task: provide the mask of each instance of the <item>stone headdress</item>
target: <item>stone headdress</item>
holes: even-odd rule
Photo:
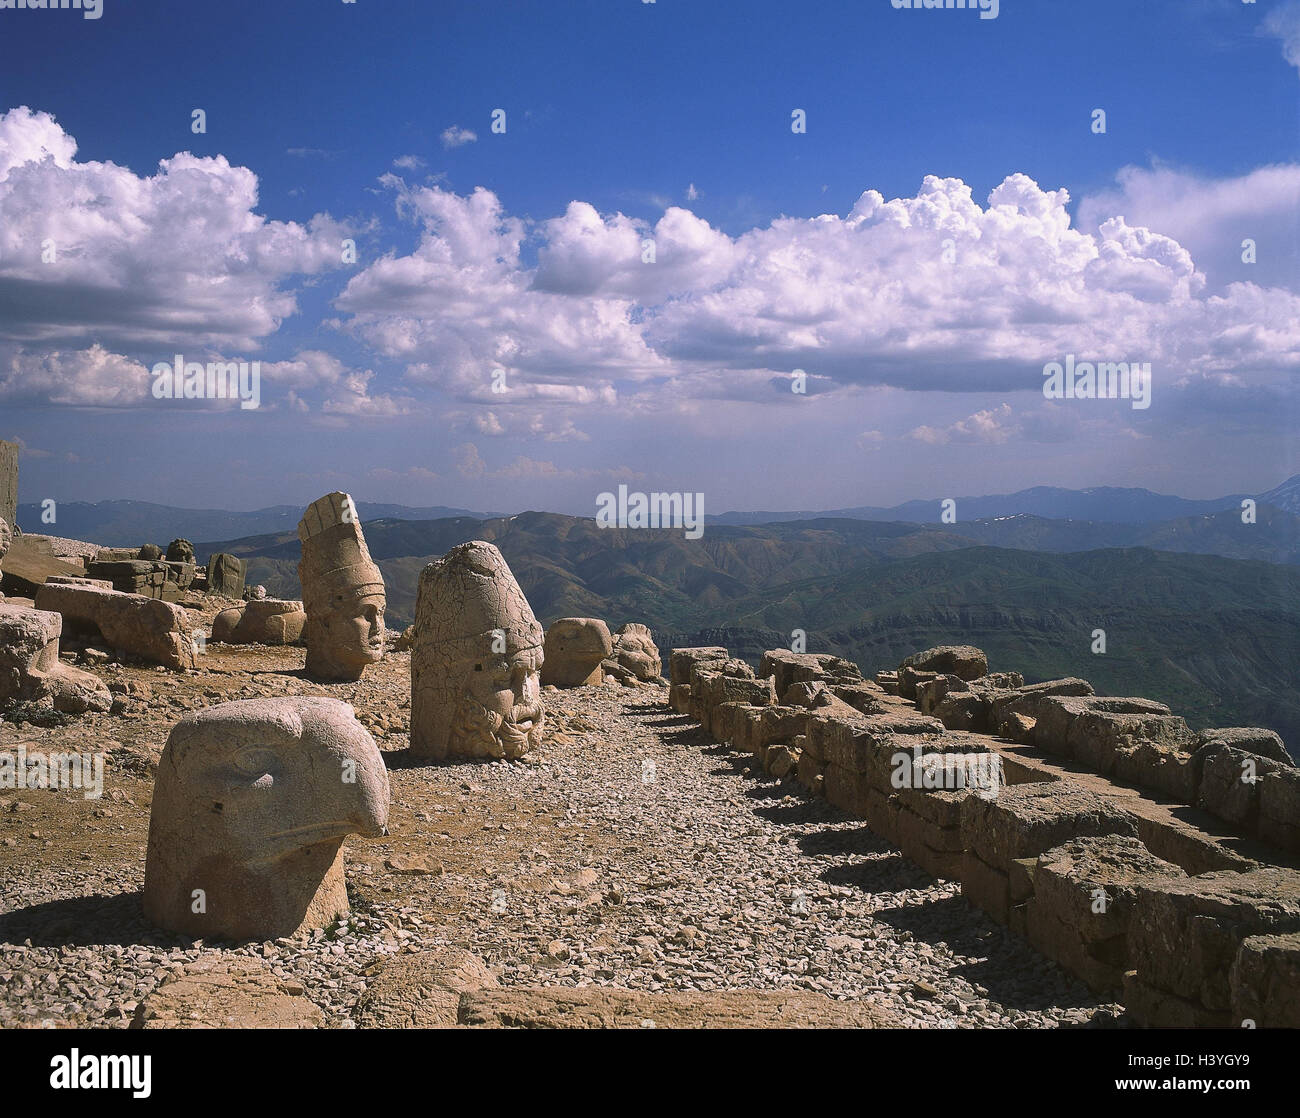
[[[305,610],[308,614],[321,613],[353,603],[360,598],[384,594],[384,583],[379,569],[370,557],[352,497],[345,493],[334,491],[309,505],[298,527],[302,550],[299,572]]]

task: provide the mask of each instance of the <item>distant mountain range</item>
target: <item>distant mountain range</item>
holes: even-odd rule
[[[173,539],[227,539],[272,533],[285,530],[295,531],[305,507],[288,505],[276,506],[245,512],[180,508],[128,499],[98,502],[59,502],[55,508],[56,523],[44,524],[40,504],[19,504],[18,523],[25,531],[88,541],[104,546],[127,547],[152,542],[164,547]],[[438,506],[425,508],[357,501],[358,510],[363,520],[382,518],[425,520],[462,516],[484,519],[501,514]]]
[[[1023,671],[1031,681],[1072,674],[1089,678],[1104,693],[1141,695],[1167,702],[1196,726],[1250,724],[1274,727],[1292,745],[1300,744],[1300,565],[1288,565],[1124,546],[1061,555],[989,546],[940,526],[828,519],[750,527],[715,526],[694,542],[673,530],[598,529],[593,520],[540,512],[500,519],[380,520],[364,525],[370,550],[385,575],[391,624],[401,628],[413,619],[418,573],[428,562],[467,539],[485,539],[501,549],[543,624],[564,616],[601,616],[613,627],[630,620],[649,623],[663,647],[718,642],[753,660],[766,648],[789,645],[793,629],[806,630],[809,649],[847,655],[869,673],[896,665],[904,655],[935,643],[969,642],[985,647],[996,667]],[[250,581],[263,583],[274,596],[298,597],[296,533],[284,533],[206,545],[246,557]],[[1186,531],[1229,534],[1244,529],[1236,512],[1187,519]],[[1037,517],[985,523],[986,530],[1030,534],[1052,528]],[[1252,529],[1296,533],[1295,517],[1273,509]],[[1107,632],[1107,654],[1091,654],[1092,632],[1099,627]]]
[[[277,506],[246,512],[188,509],[122,499],[118,501],[59,503],[55,525],[43,524],[39,504],[25,504],[18,507],[18,521],[25,531],[42,532],[119,547],[153,542],[163,546],[176,537],[198,540],[228,540],[294,529],[303,511],[299,506]],[[959,534],[971,535],[971,522],[1019,517],[1056,521],[1079,521],[1101,525],[1151,525],[1238,510],[1246,494],[1235,494],[1211,500],[1192,500],[1136,488],[1101,487],[1078,490],[1038,486],[1005,495],[955,498]],[[909,501],[889,508],[871,506],[815,511],[729,512],[705,518],[709,525],[743,526],[824,519],[849,519],[939,525],[942,499]],[[441,506],[419,508],[357,499],[362,520],[391,519],[422,521],[459,517],[482,520],[500,518],[507,514]],[[1265,493],[1254,495],[1259,503],[1300,517],[1300,478],[1299,474]],[[1078,536],[1084,529],[1075,528],[1064,534]]]
[[[1239,509],[1243,499],[1250,497],[1293,514],[1300,514],[1300,474],[1263,494],[1236,494],[1210,500],[1192,500],[1156,493],[1143,488],[1100,487],[1076,490],[1039,486],[1004,495],[955,497],[957,519],[962,522],[978,519],[1024,516],[1129,524],[1205,515],[1229,509]],[[938,523],[943,497],[930,500],[915,500],[887,508],[867,506],[826,511],[774,512],[729,512],[705,518],[710,523],[739,525],[830,518]]]

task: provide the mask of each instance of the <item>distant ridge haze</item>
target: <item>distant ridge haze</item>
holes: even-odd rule
[[[128,546],[150,542],[164,545],[177,536],[197,542],[231,540],[295,530],[303,508],[284,504],[245,512],[209,509],[187,509],[132,500],[58,503],[56,524],[44,525],[39,504],[20,504],[17,519],[24,530],[85,540],[108,546]],[[957,527],[974,522],[1022,516],[1055,521],[1083,521],[1109,525],[1141,525],[1238,510],[1246,496],[1293,515],[1300,515],[1300,474],[1261,494],[1233,494],[1214,499],[1198,500],[1156,493],[1144,488],[1095,487],[1078,490],[1039,486],[1004,495],[955,497]],[[891,507],[866,506],[828,510],[772,511],[733,511],[706,516],[707,524],[741,526],[834,519],[938,524],[942,497],[929,500],[913,500]],[[478,520],[500,520],[510,514],[444,506],[416,507],[357,499],[362,521],[381,520],[428,521],[462,517]]]

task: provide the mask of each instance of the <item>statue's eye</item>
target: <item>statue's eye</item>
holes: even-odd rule
[[[276,751],[260,747],[252,746],[241,750],[234,759],[235,766],[243,776],[256,778],[267,777],[272,779],[279,774],[279,758]],[[255,783],[262,783],[259,779]]]

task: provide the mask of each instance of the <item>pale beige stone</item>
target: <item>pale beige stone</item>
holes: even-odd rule
[[[295,644],[302,640],[307,624],[307,616],[300,600],[250,599],[247,603],[220,612],[214,619],[210,639],[215,643],[281,645]]]
[[[0,603],[0,705],[17,701],[51,705],[57,710],[67,713],[110,710],[112,697],[105,684],[95,676],[63,664],[59,657],[59,641],[63,619],[55,613]]]
[[[456,547],[421,572],[417,597],[415,635],[411,666],[411,752],[418,757],[440,760],[450,757],[481,758],[517,758],[540,745],[544,716],[539,674],[543,664],[542,631],[524,595],[500,552],[489,543],[473,541]]]
[[[637,623],[626,623],[613,634],[613,657],[621,667],[629,671],[638,679],[646,682],[660,678],[663,672],[662,658],[651,631],[647,626]]]
[[[158,927],[203,938],[272,939],[327,925],[348,913],[342,852],[344,838],[352,833],[374,838],[386,835],[389,795],[388,775],[376,744],[346,703],[321,696],[230,701],[184,717],[171,733],[159,765],[151,813],[144,886],[144,913]]]
[[[195,668],[196,655],[193,632],[185,610],[174,604],[139,595],[87,586],[45,583],[37,592],[35,607],[62,615],[65,626],[94,629],[113,650],[177,670]]]
[[[382,659],[385,644],[384,615],[386,600],[382,575],[370,557],[353,500],[347,493],[333,492],[310,504],[298,526],[303,556],[298,568],[307,620],[305,631],[308,650],[306,666],[308,675],[321,680],[354,681],[360,679],[365,667]]]
[[[601,662],[611,655],[613,648],[611,636],[605,621],[595,618],[560,618],[546,630],[544,646],[544,661],[540,676],[543,685],[552,684],[558,687],[567,688],[589,685],[598,686],[603,682]]]
[[[165,979],[157,989],[140,1000],[131,1023],[131,1029],[299,1029],[322,1028],[326,1022],[324,1012],[301,992],[301,984],[275,976],[268,962],[250,957],[220,955],[201,957]]]

